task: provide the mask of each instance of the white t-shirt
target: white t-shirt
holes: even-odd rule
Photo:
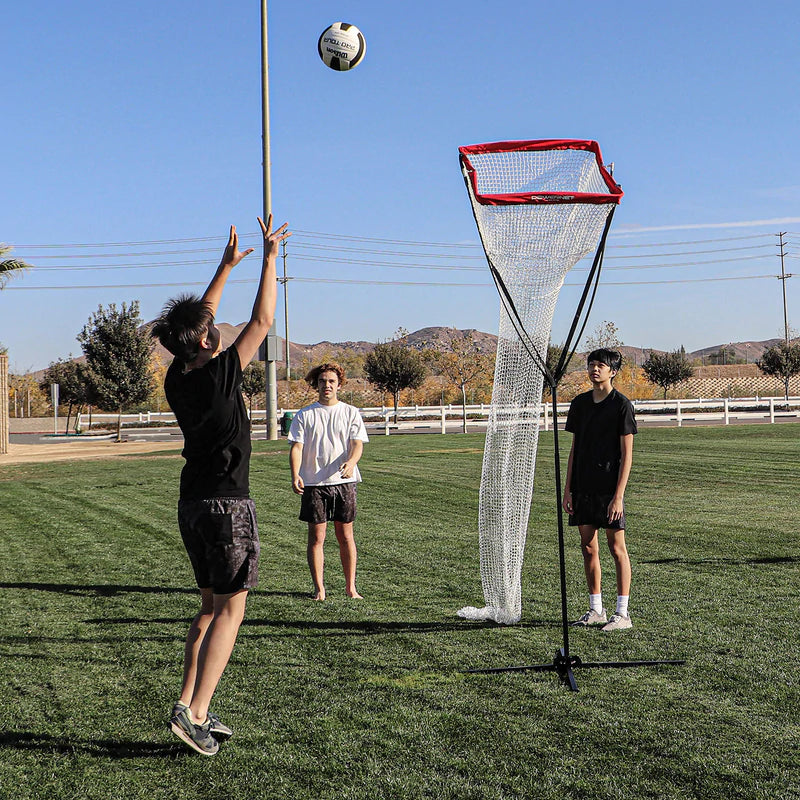
[[[340,468],[347,459],[351,440],[369,441],[366,430],[358,408],[340,401],[329,407],[316,402],[298,411],[293,418],[287,440],[303,444],[300,475],[305,486],[330,485],[362,481],[357,464],[351,478],[342,478]]]

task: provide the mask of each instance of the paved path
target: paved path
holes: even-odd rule
[[[142,455],[172,450],[180,452],[180,443],[134,442],[117,443],[113,441],[103,441],[83,441],[42,445],[10,444],[8,454],[0,454],[0,468],[6,465],[25,463],[34,463],[92,459],[104,459],[132,455]]]

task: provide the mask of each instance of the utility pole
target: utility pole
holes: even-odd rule
[[[288,291],[288,280],[286,264],[287,252],[287,240],[282,240],[283,278],[278,280],[283,284],[284,296],[285,338],[285,346],[286,386],[286,408],[290,407],[290,362],[289,339]]]
[[[783,306],[785,333],[785,341],[788,346],[790,340],[789,331],[786,292],[786,281],[794,275],[785,273],[784,261],[786,254],[786,245],[784,238],[787,232],[779,232],[779,253],[781,264],[781,275],[776,277],[781,280],[783,297]]]

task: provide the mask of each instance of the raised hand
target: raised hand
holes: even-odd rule
[[[292,235],[291,232],[287,231],[288,223],[284,223],[280,228],[273,232],[272,230],[273,218],[270,213],[266,225],[260,217],[257,218],[264,238],[264,257],[268,258],[272,256],[277,256],[280,242]]]
[[[245,257],[254,251],[254,248],[248,248],[245,252],[240,252],[238,248],[238,236],[235,225],[231,225],[229,235],[229,239],[222,258],[222,265],[233,268]]]

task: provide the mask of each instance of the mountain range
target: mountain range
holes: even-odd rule
[[[364,340],[336,342],[326,340],[313,344],[290,342],[290,363],[298,366],[304,358],[314,362],[338,352],[349,352],[355,354],[365,354],[374,349],[376,343]],[[704,361],[724,348],[734,356],[733,360],[743,360],[747,363],[754,363],[766,349],[783,340],[778,338],[759,341],[727,342],[686,353],[688,358]],[[437,340],[446,335],[449,328],[432,326],[409,333],[401,340],[416,349],[438,349]],[[497,335],[467,328],[461,332],[470,334],[481,352],[494,354],[497,344]],[[626,360],[641,364],[651,351],[663,354],[663,350],[622,345],[619,349]],[[245,324],[233,325],[218,322],[224,348],[232,344]],[[170,355],[157,343],[157,350],[168,359]],[[284,339],[279,337],[282,349],[284,345]]]
[[[290,361],[293,368],[299,366],[304,358],[313,363],[341,352],[349,352],[357,355],[369,353],[377,343],[364,340],[336,342],[325,340],[314,344],[290,343]],[[743,360],[747,363],[754,363],[766,349],[783,340],[778,338],[759,341],[748,341],[725,343],[686,353],[690,360],[698,359],[704,362],[708,357],[717,353],[723,348],[734,355],[734,360]],[[401,340],[416,349],[435,349],[440,346],[436,342],[451,329],[443,326],[430,326],[407,334]],[[465,329],[460,332],[470,334],[482,353],[495,353],[498,336],[473,329]],[[227,323],[217,323],[224,348],[231,346],[246,323],[235,325]],[[619,349],[627,361],[642,364],[652,349],[621,345]],[[165,364],[171,360],[171,356],[157,341],[155,350]],[[285,340],[279,336],[281,351],[280,363],[284,361],[283,349]],[[32,374],[38,381],[44,373],[44,370],[38,370]],[[149,329],[152,323],[146,323],[141,329]],[[664,353],[656,348],[652,352]],[[84,360],[83,355],[74,360]]]

